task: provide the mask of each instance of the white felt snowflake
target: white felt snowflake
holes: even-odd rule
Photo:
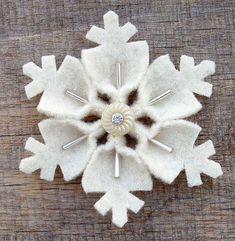
[[[113,216],[113,223],[121,227],[127,222],[127,209],[137,213],[145,203],[129,192],[152,189],[152,181],[151,174],[167,183],[172,183],[181,171],[185,170],[189,187],[202,184],[200,174],[203,173],[215,178],[223,174],[220,165],[208,158],[215,153],[212,142],[208,141],[198,146],[193,146],[200,131],[200,127],[188,121],[178,120],[190,116],[201,110],[201,105],[195,97],[193,93],[209,97],[212,92],[212,85],[204,81],[205,77],[215,72],[215,64],[211,61],[202,61],[199,65],[195,65],[193,58],[186,56],[181,56],[180,71],[175,68],[168,55],[160,56],[149,66],[149,51],[146,41],[126,42],[138,31],[130,22],[119,28],[118,16],[111,11],[104,15],[104,29],[93,26],[85,37],[101,46],[81,51],[81,60],[67,55],[57,71],[54,56],[42,56],[42,69],[31,62],[23,66],[23,73],[34,80],[26,87],[27,98],[32,98],[38,94],[43,93],[37,110],[53,118],[38,123],[45,145],[29,137],[25,148],[35,154],[21,161],[20,170],[26,173],[30,173],[41,168],[41,178],[49,181],[53,180],[56,167],[60,166],[65,180],[69,181],[77,177],[83,172],[82,183],[85,192],[102,192],[106,194],[95,204],[95,208],[104,215],[111,209]]]

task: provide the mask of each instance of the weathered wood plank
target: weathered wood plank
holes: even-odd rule
[[[233,0],[195,0],[191,1],[181,0],[123,0],[119,1],[109,0],[100,1],[96,0],[83,1],[65,0],[0,0],[0,240],[15,241],[67,241],[116,240],[129,241],[160,240],[211,241],[220,240],[229,241],[235,240],[234,221],[235,178],[234,174],[235,162],[235,129],[234,125],[235,113],[235,24],[234,20],[235,4]],[[103,218],[94,210],[93,205],[100,194],[86,194],[82,191],[80,178],[68,183],[64,182],[59,169],[54,182],[48,183],[39,179],[39,173],[28,176],[18,172],[19,160],[28,155],[24,150],[24,143],[31,134],[41,141],[37,124],[44,117],[36,111],[39,96],[28,102],[24,93],[24,86],[30,81],[22,73],[22,64],[32,61],[40,65],[40,57],[44,55],[55,54],[59,66],[66,54],[80,56],[81,49],[93,46],[84,36],[92,24],[102,25],[102,15],[110,9],[118,13],[122,24],[129,20],[136,25],[139,31],[133,39],[146,39],[150,47],[151,61],[162,54],[169,53],[177,65],[181,54],[193,55],[198,63],[204,59],[214,60],[217,66],[216,74],[209,79],[214,86],[213,96],[209,99],[199,97],[204,106],[203,110],[190,119],[201,124],[203,129],[197,143],[212,139],[216,147],[217,153],[213,158],[222,164],[224,176],[215,181],[204,176],[204,185],[194,188],[187,188],[184,174],[181,174],[171,187],[155,180],[153,192],[138,192],[137,196],[146,201],[145,207],[136,215],[130,213],[129,223],[121,230],[110,224],[110,215]]]

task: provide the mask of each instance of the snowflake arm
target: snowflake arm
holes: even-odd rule
[[[183,55],[182,57],[181,55],[180,68],[180,72],[185,78],[184,84],[185,84],[190,91],[207,97],[210,97],[212,93],[212,84],[209,83],[204,81],[204,77],[205,78],[210,75],[214,74],[215,70],[215,63],[212,61],[205,60],[200,63],[200,64],[195,66],[193,58],[185,55]]]
[[[107,89],[110,85],[116,89],[116,67],[119,62],[122,67],[122,86],[127,85],[137,85],[142,79],[147,69],[149,63],[148,46],[145,41],[139,41],[126,44],[125,49],[126,54],[120,54],[124,51],[116,52],[108,52],[101,46],[94,48],[82,51],[82,61],[84,65],[86,70],[90,77],[92,82],[95,86],[99,86],[101,84],[105,84]],[[119,57],[123,57],[120,59]]]
[[[27,76],[33,79],[33,81],[25,87],[25,91],[27,96],[29,99],[41,93],[45,90],[47,83],[47,81],[49,81],[54,78],[55,78],[56,72],[56,68],[55,57],[53,56],[43,56],[41,60],[42,62],[42,68],[39,67],[32,62],[28,63],[23,66],[23,73]]]
[[[202,185],[200,175],[202,172],[214,178],[215,178],[223,174],[219,164],[207,159],[210,155],[214,154],[213,142],[209,141],[196,147],[194,145],[201,128],[193,123],[181,120],[176,121],[170,121],[163,124],[157,133],[152,132],[146,144],[140,148],[139,153],[145,163],[153,175],[167,183],[172,183],[181,171],[185,169],[189,186]],[[168,153],[150,142],[152,138],[156,139],[172,147],[173,151]]]
[[[98,28],[100,27],[93,26],[87,34],[86,37],[89,40],[94,42],[98,44],[109,44],[107,45],[114,44],[122,44],[127,42],[137,31],[136,27],[129,22],[124,25],[125,26],[119,27],[119,18],[117,14],[111,11],[110,11],[104,15],[104,29]]]
[[[214,73],[215,67],[213,61],[202,61],[198,66],[194,66],[193,58],[185,56],[181,57],[180,71],[176,70],[168,55],[158,57],[149,68],[143,84],[142,97],[145,101],[147,103],[157,96],[158,96],[168,90],[172,91],[170,95],[153,105],[152,107],[156,114],[163,120],[168,120],[180,118],[184,118],[196,113],[201,109],[201,105],[192,92],[210,97],[212,91],[211,84],[203,81],[204,78],[210,74]],[[147,97],[144,93],[150,93]]]
[[[193,149],[192,153],[184,163],[184,167],[186,172],[187,179],[189,187],[197,186],[202,184],[202,180],[201,179],[200,174],[203,173],[213,178],[217,178],[223,174],[220,164],[208,159],[211,156],[215,154],[214,146],[213,145],[212,141],[208,141],[198,146]]]
[[[111,190],[106,193],[101,199],[96,202],[94,206],[98,212],[102,215],[106,215],[108,211],[112,210],[112,222],[119,227],[123,227],[124,225],[128,220],[128,218],[127,213],[128,209],[135,213],[136,213],[143,207],[144,203],[145,202],[136,197],[132,194],[128,192],[122,191],[115,189],[116,190]]]
[[[152,181],[149,173],[148,173],[146,168],[142,165],[135,159],[133,157],[121,154],[120,169],[120,178],[114,179],[114,167],[115,153],[114,149],[108,150],[102,148],[97,150],[94,154],[85,171],[83,175],[82,184],[85,192],[106,192],[114,188],[131,191],[146,190],[151,190],[152,186]],[[132,169],[131,173],[127,172]]]
[[[58,71],[56,70],[55,57],[53,56],[42,56],[42,68],[40,68],[31,62],[23,66],[23,70],[24,74],[28,76],[34,80],[29,84],[25,88],[28,98],[31,98],[38,94],[43,93],[39,104],[37,108],[39,112],[46,114],[46,115],[61,118],[72,118],[79,119],[80,112],[78,110],[79,108],[82,112],[82,108],[86,106],[82,103],[73,99],[65,94],[65,92],[67,89],[72,91],[86,100],[89,100],[89,90],[92,90],[89,87],[89,80],[79,59],[72,57],[68,55],[64,60]]]
[[[45,164],[43,168],[43,164],[42,161],[34,156],[33,156],[31,157],[30,157],[23,159],[20,165],[20,170],[28,174],[30,174],[40,168],[42,169],[47,167]],[[26,150],[31,152],[34,153],[42,153],[46,151],[46,146],[43,144],[34,139],[35,138],[30,137],[27,141],[25,147]],[[53,179],[50,174],[48,177],[47,175],[47,177],[43,175],[43,172],[41,178],[44,179],[49,180],[53,180]],[[53,177],[54,174],[54,170],[51,172]],[[44,172],[45,174],[45,171]]]
[[[45,120],[40,123],[39,126],[41,133],[45,141],[45,145],[30,137],[26,143],[25,149],[35,154],[33,156],[23,159],[20,164],[20,170],[28,174],[33,172],[38,169],[41,169],[41,178],[50,181],[54,180],[55,167],[60,166],[65,180],[68,181],[73,179],[81,174],[90,158],[92,153],[95,148],[95,142],[89,134],[81,132],[77,127],[73,126],[69,123],[64,121],[54,120]],[[82,139],[80,143],[68,150],[63,150],[62,146],[70,141],[78,138],[83,136],[88,134],[87,138]]]
[[[146,168],[142,164],[137,162],[134,158],[130,156],[126,156],[122,153],[120,165],[120,178],[114,178],[114,167],[115,153],[112,146],[109,146],[109,148],[101,148],[95,152],[83,175],[82,182],[83,189],[87,192],[105,192],[106,194],[95,204],[95,208],[103,215],[105,215],[107,211],[111,209],[113,214],[113,221],[116,225],[120,227],[124,225],[127,221],[127,208],[135,212],[136,212],[142,207],[144,202],[129,193],[130,191],[147,190],[152,190],[152,180],[150,175]],[[131,169],[131,172],[127,171]]]
[[[122,69],[122,85],[137,85],[141,80],[147,69],[149,62],[149,50],[146,41],[139,41],[126,43],[131,36],[135,34],[137,30],[132,24],[128,23],[122,27],[119,27],[118,16],[114,13],[110,11],[104,17],[104,21],[105,29],[94,27],[91,28],[86,37],[91,40],[100,44],[100,46],[82,51],[82,62],[94,85],[100,86],[100,84],[105,83],[107,88],[110,85],[116,88],[116,65],[121,63]]]

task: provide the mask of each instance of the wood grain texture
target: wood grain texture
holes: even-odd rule
[[[0,241],[133,241],[170,240],[193,241],[235,241],[235,202],[235,129],[234,125],[235,113],[235,0],[103,0],[85,0],[81,1],[69,0],[0,0]],[[40,59],[42,55],[55,54],[59,66],[66,54],[80,57],[81,49],[93,46],[84,36],[92,24],[102,26],[102,15],[110,9],[118,13],[122,24],[129,21],[136,25],[139,31],[133,39],[146,39],[150,47],[151,61],[163,54],[169,53],[174,63],[178,66],[180,55],[185,54],[195,57],[197,62],[206,59],[214,60],[217,66],[215,75],[208,79],[214,86],[213,96],[209,99],[200,97],[200,101],[204,106],[203,110],[190,119],[201,125],[203,129],[198,140],[198,144],[210,139],[214,142],[217,152],[213,159],[222,165],[224,176],[215,181],[203,176],[204,183],[201,187],[187,188],[184,173],[179,176],[172,186],[154,180],[153,192],[137,192],[136,195],[145,201],[145,206],[137,215],[130,213],[128,222],[121,230],[110,223],[110,215],[103,217],[98,214],[93,206],[100,194],[86,194],[82,191],[80,178],[68,183],[63,180],[60,170],[57,171],[55,182],[49,183],[39,179],[39,173],[28,176],[18,171],[19,161],[28,154],[24,149],[25,140],[30,136],[41,139],[37,124],[43,117],[35,110],[40,97],[27,101],[23,88],[30,80],[22,75],[22,64],[32,61],[40,65]]]

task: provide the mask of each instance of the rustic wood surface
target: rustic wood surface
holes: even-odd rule
[[[235,240],[235,216],[234,212],[235,202],[235,177],[234,173],[235,163],[235,111],[235,4],[234,0],[105,0],[0,0],[0,241],[94,241],[104,240],[109,241],[149,241],[153,240],[210,241],[221,240],[226,241]],[[177,66],[182,53],[194,56],[197,62],[206,59],[214,60],[217,66],[216,73],[209,80],[214,86],[213,95],[210,99],[199,97],[204,106],[203,110],[191,119],[203,127],[198,143],[202,143],[210,138],[214,142],[217,152],[213,159],[219,162],[222,166],[225,175],[215,181],[203,176],[204,185],[188,189],[185,179],[185,174],[181,174],[171,186],[154,180],[153,192],[138,192],[137,196],[145,201],[145,207],[137,214],[130,213],[128,222],[121,230],[110,223],[110,215],[103,217],[98,214],[93,206],[100,194],[86,194],[82,191],[80,178],[68,183],[63,180],[60,170],[57,171],[55,182],[49,183],[39,179],[39,172],[29,176],[19,172],[18,167],[20,160],[28,155],[24,148],[25,141],[31,136],[41,140],[37,124],[44,117],[35,110],[40,97],[27,101],[23,88],[30,80],[22,74],[22,64],[32,61],[39,65],[41,55],[55,54],[59,66],[66,54],[80,57],[81,49],[93,46],[84,36],[92,24],[102,26],[102,16],[110,9],[119,13],[121,25],[130,20],[140,30],[133,39],[146,39],[150,47],[151,60],[163,54],[169,53]]]

